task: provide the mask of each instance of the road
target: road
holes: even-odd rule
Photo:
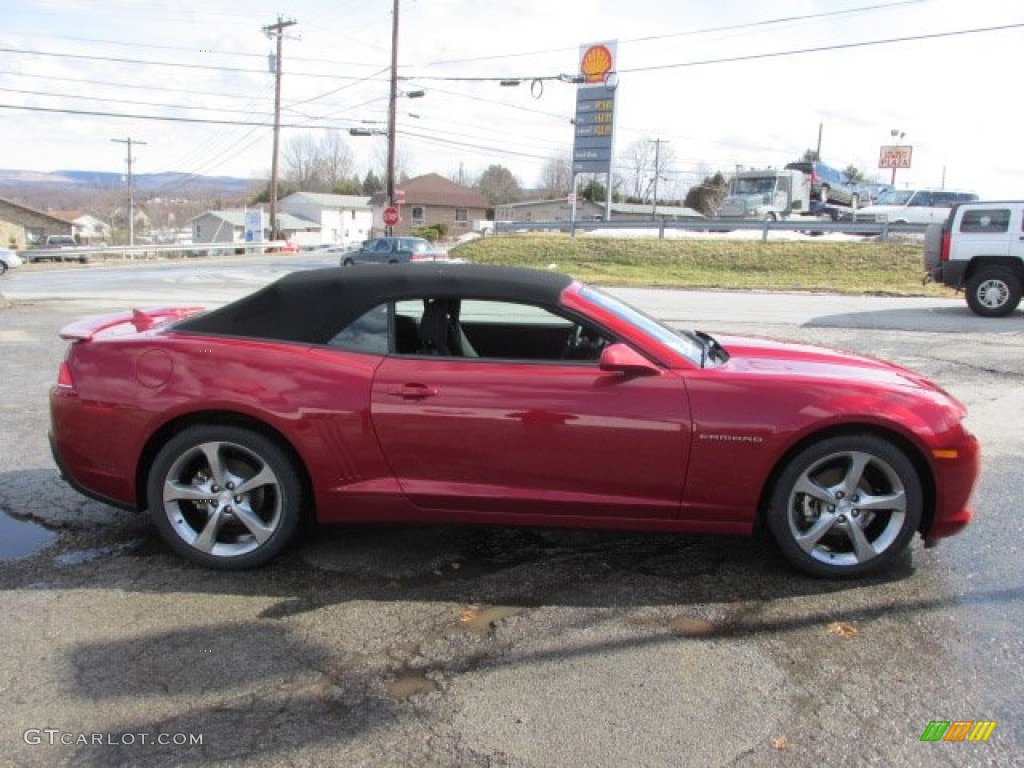
[[[8,651],[0,661],[0,754],[12,765],[178,765],[209,761],[251,765],[494,766],[820,766],[824,764],[932,766],[1019,765],[1024,751],[1024,642],[1019,628],[1024,592],[1020,560],[1024,523],[1019,511],[1020,457],[1024,450],[1024,316],[984,322],[970,315],[961,301],[624,289],[615,291],[659,317],[711,331],[752,332],[829,344],[894,360],[929,375],[970,406],[969,425],[983,442],[984,472],[975,497],[976,519],[964,534],[927,551],[915,544],[913,558],[888,577],[841,584],[796,576],[761,539],[485,528],[344,528],[317,531],[268,568],[244,574],[209,573],[171,557],[143,520],[76,495],[58,479],[46,446],[46,395],[64,349],[55,332],[78,314],[137,304],[215,304],[239,296],[295,265],[281,257],[258,260],[17,271],[0,280],[0,291],[15,304],[0,311],[3,389],[0,393],[0,429],[5,446],[0,492],[0,552],[15,518],[40,537],[0,564],[4,612],[0,640]],[[922,732],[932,720],[989,720],[998,723],[987,743],[921,743]]]

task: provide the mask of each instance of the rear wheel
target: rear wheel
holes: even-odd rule
[[[243,569],[263,564],[280,552],[293,536],[301,515],[302,503],[302,485],[290,458],[278,445],[263,435],[240,427],[211,425],[191,427],[169,440],[156,456],[149,473],[147,491],[149,512],[156,528],[171,549],[190,561],[215,569]]]
[[[1009,269],[1004,267],[987,267],[979,270],[969,278],[966,287],[966,298],[969,308],[976,314],[983,317],[1001,317],[1012,313],[1020,303],[1022,292],[1020,277]]]
[[[792,459],[781,474],[772,495],[767,520],[770,529],[784,556],[798,569],[815,576],[832,577],[861,576],[890,568],[907,548],[920,523],[923,501],[922,485],[917,470],[904,453],[889,441],[872,435],[851,435],[824,439],[805,448]]]
[[[342,266],[352,266],[355,264],[354,263],[353,259],[349,258],[345,258],[342,262]]]
[[[0,275],[1,275],[5,274],[8,268],[6,263],[2,261],[0,261]]]

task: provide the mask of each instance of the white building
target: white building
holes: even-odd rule
[[[319,223],[319,239],[314,242],[309,242],[310,232],[295,241],[303,245],[323,244],[328,245],[346,245],[360,243],[370,237],[373,224],[373,211],[369,197],[303,192],[298,192],[279,200],[279,209],[283,212]]]

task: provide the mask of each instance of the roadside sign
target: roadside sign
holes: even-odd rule
[[[402,205],[405,201],[405,193],[403,189],[395,189],[394,194],[393,203],[396,205]]]
[[[386,226],[395,226],[401,221],[398,208],[392,206],[384,209],[383,214],[383,221]]]
[[[879,168],[904,169],[911,168],[912,146],[906,145],[884,145],[880,147]]]

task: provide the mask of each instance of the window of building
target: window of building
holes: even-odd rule
[[[413,225],[421,225],[425,223],[426,215],[424,206],[412,206],[411,211],[411,220]]]

